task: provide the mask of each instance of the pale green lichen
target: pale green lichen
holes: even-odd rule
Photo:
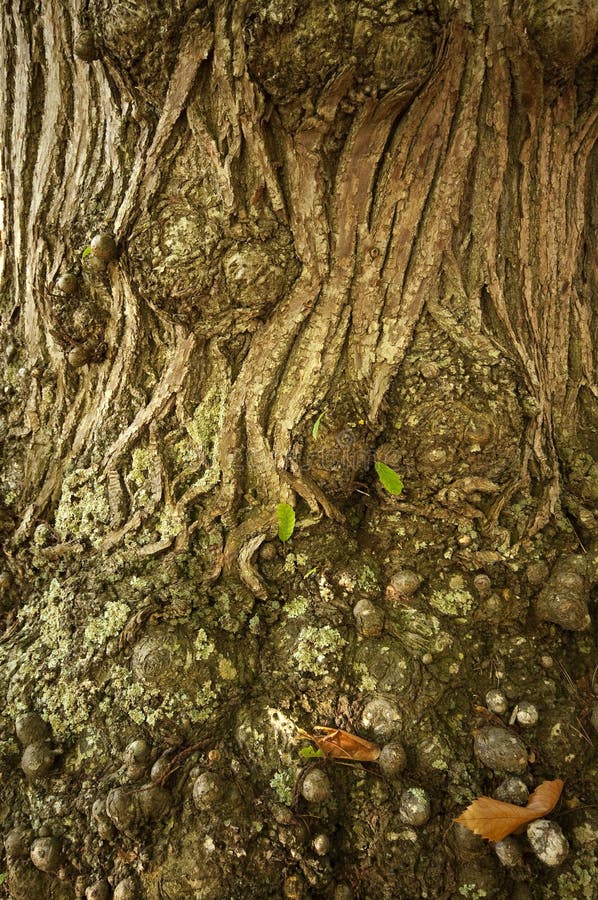
[[[61,496],[56,512],[54,526],[62,540],[88,538],[94,546],[98,546],[105,532],[110,519],[109,505],[105,485],[98,483],[97,474],[91,469],[78,469],[64,477]]]
[[[304,615],[308,608],[309,602],[307,598],[300,596],[298,596],[284,605],[284,612],[287,617],[291,619],[299,618]]]
[[[560,873],[556,881],[556,891],[549,884],[545,888],[545,892],[543,896],[550,900],[594,900],[596,884],[598,883],[598,866],[596,854],[592,849],[580,851],[567,870]]]
[[[336,661],[334,657],[338,656],[347,642],[336,629],[327,625],[320,628],[309,625],[300,631],[293,657],[297,663],[299,670],[316,675],[323,675],[327,674],[331,665],[336,668]]]
[[[358,589],[365,590],[377,585],[377,580],[375,572],[368,566],[364,565],[360,571],[357,580]]]
[[[353,669],[358,680],[358,687],[362,692],[369,693],[375,692],[378,686],[378,680],[372,674],[368,672],[367,666],[363,663],[356,663]]]
[[[138,488],[142,487],[145,482],[149,477],[151,469],[151,456],[147,447],[138,447],[132,452],[131,467],[128,473],[128,479]]]
[[[285,805],[291,806],[293,802],[294,770],[289,768],[284,770],[276,772],[270,781],[270,785],[275,792],[280,802]]]
[[[220,677],[226,681],[234,680],[237,676],[237,670],[230,660],[225,657],[220,657],[218,664],[218,669]]]
[[[9,758],[19,752],[19,746],[15,740],[10,738],[6,740],[0,740],[0,760]]]
[[[84,641],[87,645],[95,647],[104,645],[109,638],[118,635],[126,623],[130,615],[130,607],[125,603],[121,601],[109,601],[104,609],[103,613],[99,616],[92,618],[85,627],[84,636]]]
[[[41,694],[41,704],[46,718],[52,729],[54,736],[61,739],[71,735],[80,733],[89,722],[98,692],[96,687],[89,682],[77,683],[70,683],[61,677],[59,684],[54,683],[50,689],[45,689]]]
[[[472,883],[469,883],[459,886],[459,894],[464,897],[468,898],[468,900],[483,900],[483,898],[487,897],[487,892],[482,888],[478,888],[478,886]]]
[[[433,733],[428,739],[422,742],[418,750],[418,754],[424,766],[424,768],[428,766],[435,771],[448,771],[451,760],[451,751],[449,747],[445,745],[440,737]]]
[[[194,644],[194,655],[197,660],[207,660],[216,650],[214,643],[210,641],[205,630],[201,627],[196,636]]]
[[[322,575],[318,580],[318,588],[320,596],[323,601],[327,603],[334,603],[334,593],[332,589],[329,584],[328,584],[324,575]]]
[[[217,483],[220,476],[219,453],[219,440],[222,433],[228,390],[228,379],[224,368],[219,372],[215,372],[211,387],[203,399],[194,410],[191,419],[186,422],[186,427],[189,438],[179,442],[175,448],[179,464],[205,467],[201,477],[193,484],[192,490],[197,493],[206,493]]]
[[[176,537],[184,527],[184,523],[177,508],[167,505],[162,510],[157,525],[157,530],[163,539],[167,539]]]
[[[37,618],[39,631],[36,643],[38,652],[44,663],[45,668],[52,670],[62,667],[63,663],[70,658],[74,651],[73,641],[69,619],[69,604],[72,600],[70,594],[65,591],[57,579],[52,579],[47,590],[38,600],[37,604],[32,603],[31,612]],[[32,646],[31,657],[35,652]]]
[[[114,663],[110,670],[109,686],[105,688],[106,696],[99,706],[101,712],[108,716],[114,715],[115,711],[121,711],[137,724],[146,724],[152,727],[164,720],[168,721],[180,718],[181,706],[184,706],[187,717],[192,724],[201,724],[211,715],[218,695],[209,679],[192,696],[185,693],[164,694],[161,690],[142,685],[135,681],[130,670]]]
[[[291,552],[286,554],[283,570],[286,574],[294,574],[300,566],[305,566],[308,562],[307,557],[303,554],[295,554]]]
[[[197,447],[193,441],[187,437],[173,445],[174,452],[177,463],[183,466],[191,466],[202,462],[203,458]]]
[[[469,591],[462,589],[449,589],[433,591],[429,599],[430,604],[442,614],[450,616],[467,616],[473,608],[474,604],[474,599]]]
[[[208,681],[192,693],[167,693],[139,684],[130,669],[111,660],[110,665],[88,677],[90,659],[95,649],[102,646],[121,631],[130,615],[130,608],[124,601],[112,600],[105,604],[105,608],[78,630],[73,627],[74,592],[53,578],[43,595],[34,598],[20,611],[24,622],[35,621],[36,639],[11,651],[11,677],[7,694],[6,713],[13,718],[31,706],[42,710],[58,741],[84,735],[99,714],[106,727],[122,728],[123,717],[137,724],[154,725],[179,719],[183,706],[190,724],[201,724],[212,715],[219,691]],[[204,631],[199,642],[200,651],[213,653]],[[232,666],[225,660],[223,674],[232,676]],[[81,646],[89,650],[84,658],[80,652]],[[92,747],[88,758],[95,758]]]

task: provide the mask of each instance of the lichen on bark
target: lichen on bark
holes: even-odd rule
[[[545,708],[539,731],[547,761],[584,785],[585,747],[568,754],[558,736],[589,727],[587,608],[596,575],[595,350],[598,14],[579,1],[295,0],[73,4],[50,1],[41,5],[10,3],[0,13],[0,147],[2,155],[1,348],[5,358],[0,525],[4,549],[1,597],[2,776],[10,791],[2,824],[14,814],[65,837],[65,879],[39,881],[28,863],[9,864],[11,891],[74,894],[76,878],[108,873],[113,883],[140,874],[146,896],[251,896],[252,878],[280,895],[288,875],[317,897],[349,883],[365,896],[510,890],[510,877],[487,861],[473,888],[464,856],[435,853],[454,805],[485,781],[472,760],[469,737],[478,683],[506,682],[514,702],[533,687]],[[301,765],[291,729],[308,721],[359,729],[364,705],[377,698],[402,705],[409,764],[405,788],[433,782],[437,817],[420,833],[400,822],[394,782],[334,769],[334,799],[323,811],[326,827],[338,837],[333,856],[321,859],[304,832],[310,816],[290,781]],[[152,762],[172,759],[173,825],[147,820],[150,861],[130,842],[119,856],[109,821],[91,814],[118,782],[143,807],[120,757],[140,734],[151,743]],[[44,712],[53,729],[58,761],[47,785],[24,783],[12,734],[14,717],[31,707]],[[193,823],[193,782],[206,771],[221,778],[228,834],[204,808]],[[557,574],[572,556],[577,567],[576,617],[555,617]],[[289,547],[277,540],[276,506],[284,501],[296,507],[297,525]],[[400,498],[389,497],[375,475],[376,460],[395,468],[406,485]],[[563,685],[537,665],[545,646],[575,670]],[[115,236],[115,258],[106,262],[85,250],[100,232]],[[415,572],[414,592],[387,591],[398,571]],[[95,53],[77,55],[77,34],[90,30]],[[377,621],[369,633],[355,610],[366,600]],[[562,890],[580,879],[573,868]]]

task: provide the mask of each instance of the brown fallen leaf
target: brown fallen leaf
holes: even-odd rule
[[[313,741],[323,753],[327,757],[365,762],[376,761],[382,749],[376,744],[342,730],[320,726],[316,726],[315,730],[323,732],[323,736],[312,735],[299,728],[297,738]]]
[[[558,801],[564,785],[564,781],[557,779],[553,781],[545,781],[530,795],[527,805],[523,807],[483,796],[473,801],[455,821],[484,838],[496,842],[517,831],[529,823],[550,813]]]

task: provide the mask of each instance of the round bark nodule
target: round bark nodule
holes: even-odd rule
[[[402,793],[400,798],[399,813],[400,819],[406,824],[417,826],[424,825],[429,820],[431,811],[430,801],[426,792],[420,788],[411,788],[406,790]]]
[[[62,859],[62,851],[60,839],[51,836],[37,838],[32,844],[30,854],[33,864],[42,871],[48,873],[54,873],[60,866]]]
[[[479,761],[489,768],[496,772],[502,772],[516,774],[521,774],[526,771],[528,760],[526,747],[519,737],[503,728],[492,726],[480,730],[474,737],[474,751]]]
[[[324,856],[330,852],[331,844],[329,836],[323,833],[315,836],[312,842],[314,850],[318,856]]]
[[[527,837],[536,855],[540,861],[549,866],[557,866],[563,864],[569,853],[569,844],[560,826],[555,822],[545,819],[538,819],[527,826]]]
[[[373,739],[380,742],[389,741],[401,727],[402,717],[398,706],[385,698],[374,698],[365,705],[361,717],[362,724],[367,733],[371,734]]]
[[[37,742],[29,745],[25,748],[21,757],[21,767],[28,779],[33,780],[39,779],[45,776],[52,770],[55,760],[55,755],[50,746],[45,742]]]
[[[23,826],[17,826],[8,832],[4,840],[4,845],[7,857],[11,859],[20,859],[28,857],[33,836],[31,829]]]
[[[529,791],[525,783],[522,779],[514,777],[510,777],[503,780],[498,786],[494,794],[495,798],[503,802],[524,806],[526,805],[529,795]]]
[[[329,778],[325,772],[321,769],[314,769],[306,774],[301,786],[301,793],[306,800],[311,803],[322,803],[329,799],[332,795],[332,786]]]
[[[131,876],[129,876],[118,882],[115,887],[113,896],[113,900],[140,900],[140,895],[136,879]]]
[[[497,715],[503,715],[507,712],[508,706],[508,701],[503,692],[497,689],[492,689],[487,692],[485,697],[486,705],[489,710]]]
[[[203,772],[196,780],[193,787],[193,800],[197,809],[203,811],[209,811],[223,796],[225,792],[225,784],[223,778],[215,772]]]
[[[100,260],[105,263],[110,262],[116,259],[118,255],[118,250],[116,242],[112,234],[104,232],[96,235],[92,238],[90,245],[92,254],[95,258]]]
[[[79,281],[75,275],[70,273],[67,273],[62,275],[57,279],[56,286],[64,295],[71,295],[77,292],[79,285]]]
[[[502,865],[508,868],[512,868],[522,863],[522,855],[521,848],[517,839],[511,836],[508,836],[502,840],[494,843],[494,849],[498,858]]]
[[[376,637],[382,634],[384,623],[384,615],[383,611],[369,600],[364,598],[359,601],[354,607],[353,612],[356,622],[357,629],[360,635],[364,637]]]
[[[532,727],[536,725],[538,721],[538,711],[535,705],[528,701],[521,701],[518,705],[516,716],[516,719],[519,725],[523,727]]]
[[[90,63],[98,59],[99,54],[92,31],[86,29],[79,32],[74,43],[74,52],[77,57],[83,61]]]
[[[23,746],[47,740],[51,737],[51,730],[49,724],[36,712],[27,712],[17,717],[15,723],[15,728],[18,739]]]
[[[384,774],[388,777],[394,777],[401,773],[405,768],[407,763],[407,758],[405,749],[401,743],[393,742],[383,746],[378,759],[378,763]]]
[[[547,621],[555,624],[566,630],[581,631],[587,630],[591,621],[588,607],[590,592],[589,580],[587,576],[587,562],[585,558],[574,554],[561,557],[554,566],[547,581],[535,599],[534,608],[536,616],[542,621]]]
[[[112,892],[111,886],[107,880],[102,879],[97,881],[93,884],[87,887],[85,896],[86,900],[110,900]]]

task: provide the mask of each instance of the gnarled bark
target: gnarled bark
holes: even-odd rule
[[[372,703],[408,697],[424,721],[466,656],[445,620],[521,627],[543,580],[539,620],[581,632],[586,627],[598,479],[595,452],[598,126],[598,10],[591,3],[532,0],[288,0],[23,2],[8,0],[0,14],[0,143],[2,173],[1,342],[4,359],[2,514],[6,576],[5,632],[7,719],[26,705],[44,706],[65,751],[65,774],[91,769],[77,800],[95,830],[83,855],[88,876],[94,852],[107,862],[117,828],[132,853],[141,829],[161,816],[163,796],[154,784],[119,794],[106,731],[140,728],[163,754],[159,789],[182,767],[173,795],[187,816],[174,829],[182,872],[169,861],[164,834],[144,886],[150,896],[241,896],[250,878],[235,861],[250,845],[253,870],[268,882],[297,861],[293,834],[284,833],[285,863],[252,828],[249,807],[262,796],[281,829],[289,824],[269,796],[290,791],[275,759],[288,751],[291,717],[314,712],[345,728]],[[360,790],[339,816],[339,857],[363,852],[363,819],[376,837],[346,877],[372,897],[391,891],[457,890],[432,852],[424,871],[385,885],[383,833],[394,834],[400,821],[391,797],[371,816]],[[212,790],[222,809],[248,812],[237,835],[217,838],[226,849],[222,880],[207,839],[196,845],[182,786],[198,753],[218,742],[194,806],[205,816]],[[268,539],[276,538],[279,503],[294,505],[303,549],[283,560]],[[402,498],[390,499],[377,482],[374,460],[394,466],[406,484]],[[316,897],[332,889],[327,867],[300,857]],[[41,822],[49,803],[10,775],[11,798],[26,799]],[[21,893],[53,896],[58,882],[27,870]],[[118,256],[103,262],[88,248],[101,232],[115,236]],[[228,778],[210,780],[229,741],[237,748]],[[454,644],[456,662],[439,665],[435,687],[424,669]],[[420,741],[417,762],[432,780],[449,765],[442,754],[427,768]],[[404,589],[406,570],[416,588],[427,579],[425,610]],[[565,575],[575,609],[553,610]],[[358,596],[373,607],[370,625],[352,608]],[[526,582],[519,574],[528,551],[536,567]],[[28,646],[42,671],[38,678],[25,664]],[[450,783],[449,800],[464,793],[460,774]],[[591,686],[578,689],[586,722]],[[499,647],[517,673],[517,654]],[[532,640],[521,657],[534,666]],[[468,760],[461,744],[450,759]],[[63,895],[73,896],[70,869]]]

